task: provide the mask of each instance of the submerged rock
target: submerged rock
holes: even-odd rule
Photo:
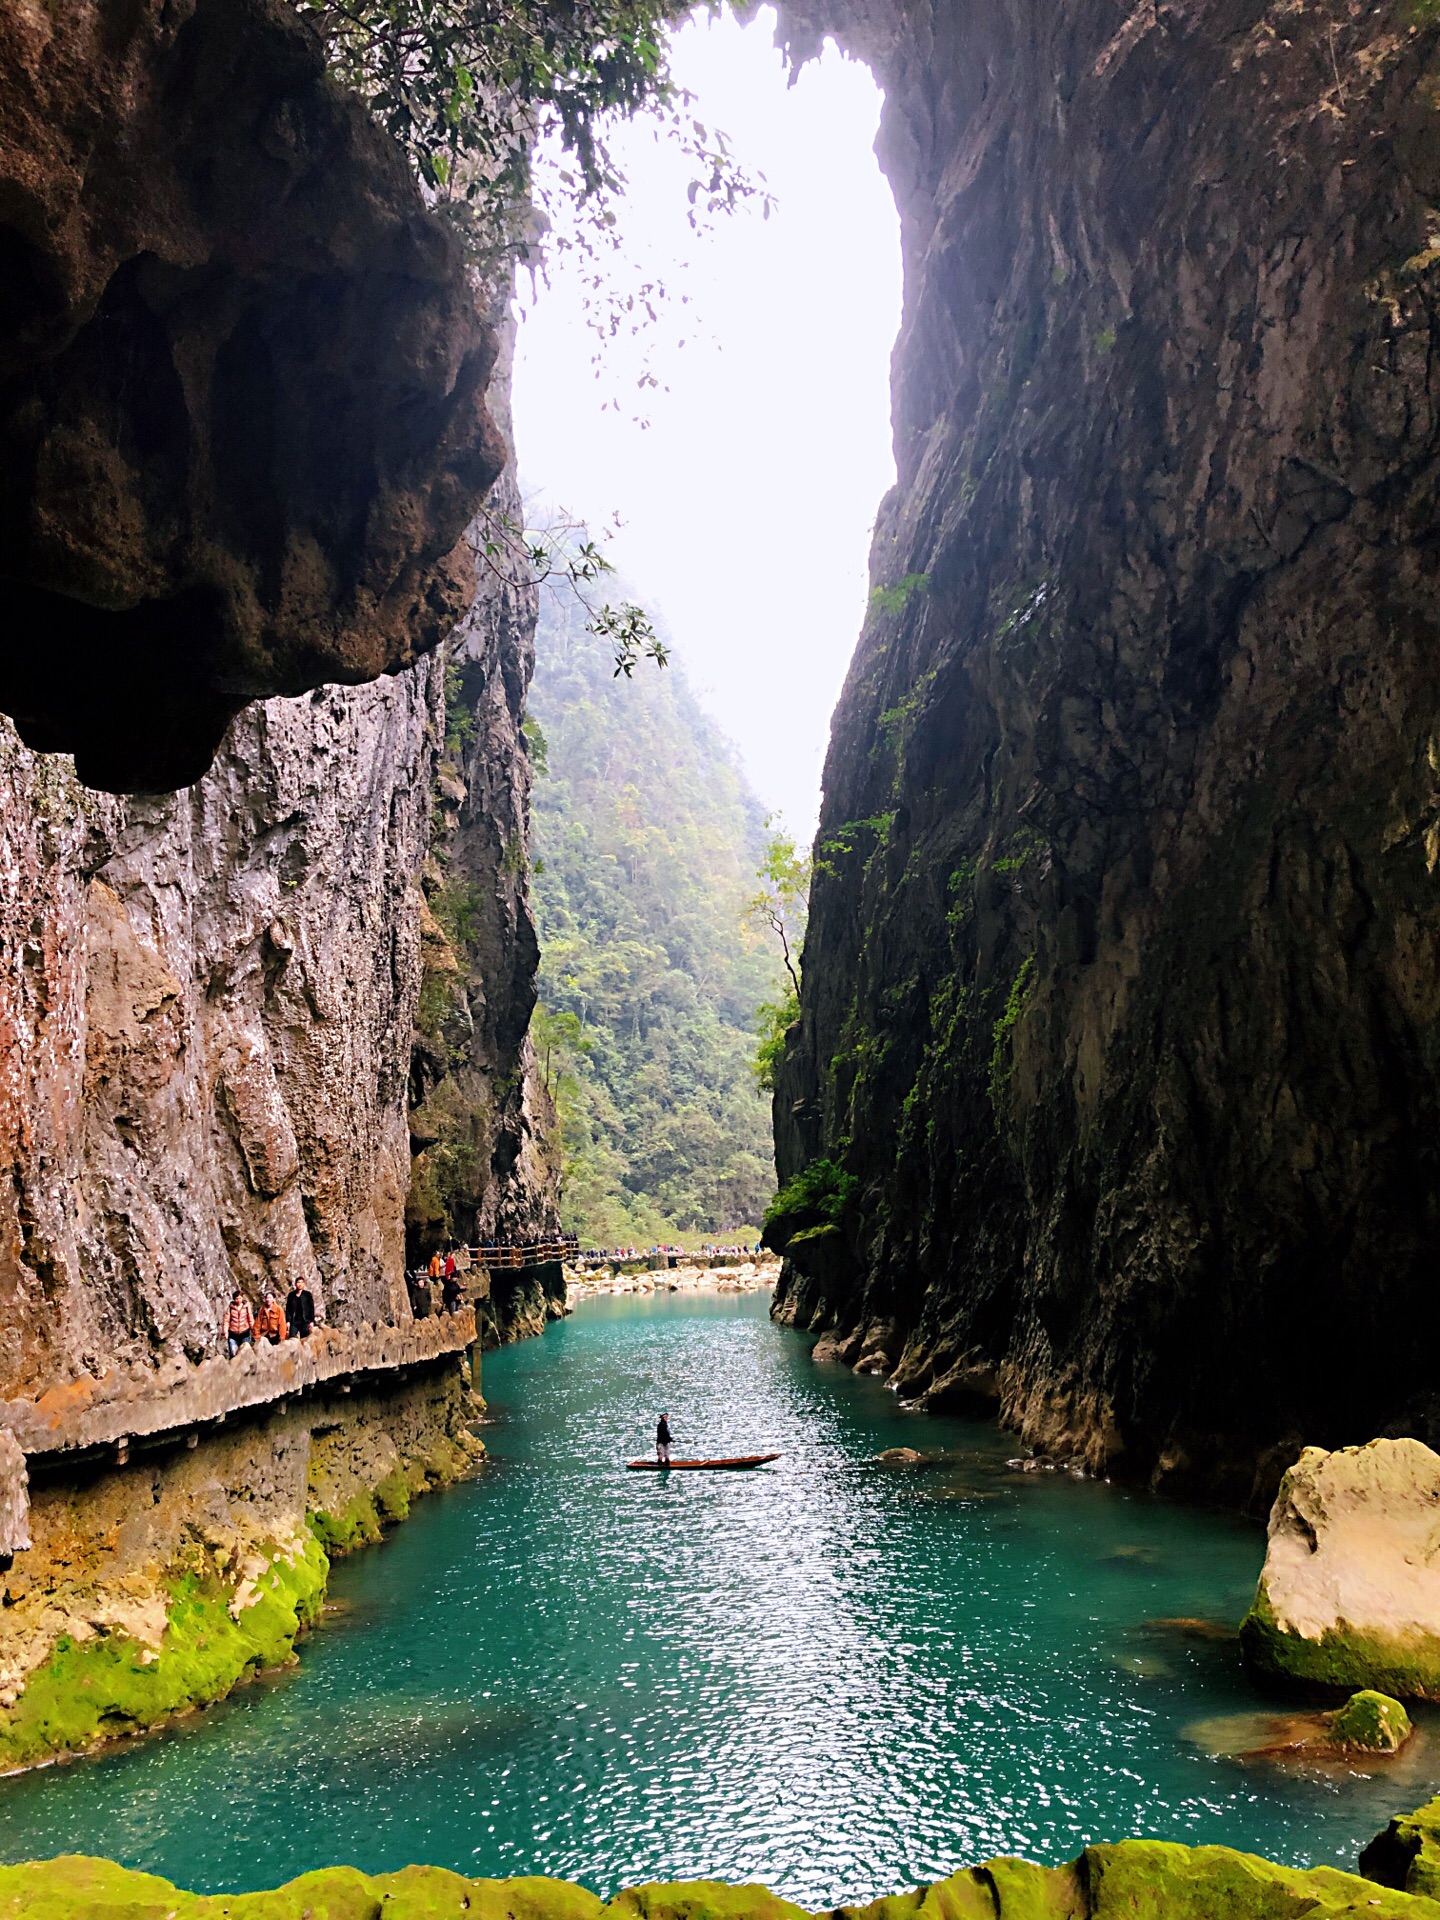
[[[1232,1643],[1238,1641],[1238,1630],[1231,1623],[1193,1616],[1157,1617],[1144,1623],[1145,1628],[1154,1632],[1171,1634],[1211,1644]]]
[[[1440,1699],[1440,1456],[1419,1442],[1402,1438],[1331,1452],[1309,1447],[1284,1477],[1270,1517],[1267,1553],[1254,1602],[1241,1627],[1242,1650],[1248,1666],[1261,1675],[1340,1687],[1374,1687],[1405,1698]]]
[[[1204,1752],[1216,1757],[1247,1762],[1267,1762],[1294,1769],[1338,1775],[1371,1774],[1397,1766],[1405,1759],[1414,1731],[1402,1705],[1384,1695],[1360,1692],[1336,1711],[1251,1712],[1210,1718],[1186,1727],[1185,1737]]]

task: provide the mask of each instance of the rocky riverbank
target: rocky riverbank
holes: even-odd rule
[[[653,1268],[625,1264],[591,1270],[565,1267],[566,1311],[588,1298],[622,1294],[729,1293],[774,1292],[782,1270],[778,1259],[743,1261],[734,1265],[712,1266],[700,1260],[693,1265],[684,1262]]]
[[[164,1880],[99,1860],[70,1857],[0,1868],[0,1920],[241,1920],[341,1920],[434,1920],[468,1913],[472,1920],[752,1920],[810,1920],[804,1910],[757,1887],[703,1882],[655,1884],[622,1891],[608,1901],[573,1883],[537,1878],[479,1880],[424,1865],[372,1876],[346,1866],[311,1872],[272,1892],[208,1897],[185,1893]],[[1018,1859],[996,1859],[920,1890],[834,1911],[845,1920],[1113,1920],[1295,1920],[1440,1920],[1440,1901],[1327,1868],[1295,1870],[1220,1847],[1189,1848],[1150,1840],[1090,1847],[1072,1864],[1049,1869]]]

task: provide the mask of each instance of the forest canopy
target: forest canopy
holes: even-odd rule
[[[561,1218],[591,1244],[649,1243],[682,1232],[722,1235],[758,1226],[774,1187],[768,1104],[756,1082],[756,1010],[781,997],[783,973],[778,954],[746,918],[765,844],[764,813],[737,769],[734,751],[695,701],[677,668],[616,683],[611,647],[590,630],[573,594],[543,593],[528,733],[538,765],[532,805],[533,895],[542,945],[539,1011],[534,1031],[540,1065],[560,1110],[565,1176]]]

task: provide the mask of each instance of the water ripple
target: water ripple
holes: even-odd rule
[[[1235,1620],[1252,1590],[1262,1543],[1254,1527],[1081,1483],[1008,1471],[1010,1443],[978,1424],[914,1420],[878,1383],[810,1365],[803,1341],[768,1324],[761,1301],[663,1297],[595,1302],[539,1340],[486,1359],[494,1465],[479,1482],[424,1502],[388,1544],[336,1569],[335,1593],[351,1607],[311,1643],[290,1685],[242,1694],[198,1725],[109,1758],[0,1784],[0,1853],[11,1859],[73,1849],[106,1853],[210,1891],[265,1885],[334,1859],[378,1869],[426,1859],[474,1873],[554,1872],[608,1892],[623,1883],[685,1875],[757,1881],[814,1907],[891,1891],[998,1852],[1061,1860],[1087,1840],[1136,1834],[1236,1844],[1286,1860],[1352,1863],[1357,1845],[1397,1808],[1387,1782],[1249,1772],[1184,1740],[1187,1725],[1253,1705],[1229,1645],[1169,1635],[1154,1622],[1181,1615]],[[682,1455],[780,1450],[775,1467],[738,1476],[627,1476],[620,1462],[646,1449],[659,1409],[668,1408]],[[943,1468],[917,1472],[876,1464],[880,1449],[906,1443],[947,1452]],[[1402,1800],[1413,1806],[1439,1783],[1405,1779]]]

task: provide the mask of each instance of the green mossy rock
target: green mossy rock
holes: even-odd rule
[[[757,1885],[735,1886],[717,1882],[701,1881],[684,1883],[653,1883],[618,1893],[606,1910],[625,1920],[807,1920],[804,1910],[784,1901]]]
[[[649,1885],[617,1894],[610,1903],[571,1883],[541,1879],[471,1880],[440,1868],[411,1867],[394,1874],[366,1875],[349,1866],[312,1872],[272,1892],[208,1896],[184,1893],[157,1878],[79,1855],[0,1868],[0,1920],[383,1920],[603,1920],[805,1920],[804,1911],[758,1887],[702,1882]],[[915,1891],[839,1910],[840,1920],[1220,1920],[1440,1920],[1440,1902],[1329,1869],[1294,1870],[1220,1847],[1188,1848],[1170,1843],[1133,1841],[1090,1849],[1073,1865],[1049,1870],[1020,1860],[996,1860]]]
[[[1328,1737],[1334,1745],[1382,1753],[1396,1753],[1411,1736],[1414,1727],[1401,1703],[1371,1688],[1355,1692],[1330,1719]]]
[[[1413,1813],[1395,1818],[1362,1852],[1359,1863],[1362,1874],[1377,1882],[1440,1902],[1440,1798],[1434,1799]]]
[[[326,1554],[333,1558],[342,1557],[364,1546],[378,1542],[382,1537],[383,1530],[375,1492],[366,1490],[355,1495],[339,1513],[314,1508],[307,1516],[312,1531]]]
[[[374,1491],[375,1504],[382,1523],[386,1525],[397,1524],[407,1518],[411,1510],[412,1488],[405,1472],[397,1468],[377,1485]]]
[[[231,1617],[232,1589],[209,1574],[188,1573],[172,1582],[167,1625],[158,1653],[121,1634],[100,1635],[82,1642],[63,1635],[48,1659],[31,1674],[15,1707],[0,1713],[0,1771],[21,1768],[57,1753],[84,1751],[104,1740],[139,1731],[223,1697],[248,1674],[289,1663],[297,1634],[318,1617],[328,1576],[328,1560],[318,1543],[309,1539],[293,1559],[278,1555],[257,1582],[253,1602]]]
[[[925,1888],[877,1900],[868,1906],[839,1909],[848,1920],[997,1920],[1064,1920],[1088,1914],[1081,1877],[1081,1863],[1050,1870],[1022,1860],[1001,1858],[954,1875]]]
[[[1408,1644],[1346,1628],[1330,1629],[1314,1639],[1286,1631],[1279,1624],[1265,1594],[1259,1593],[1239,1628],[1242,1657],[1248,1669],[1270,1680],[1295,1680],[1338,1689],[1369,1688],[1391,1696],[1432,1700],[1440,1698],[1440,1645],[1429,1639]]]

